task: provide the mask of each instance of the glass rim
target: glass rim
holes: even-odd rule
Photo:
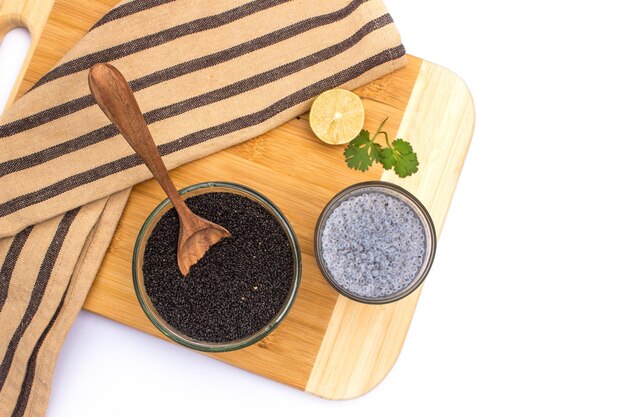
[[[361,303],[377,305],[393,303],[407,297],[420,287],[429,273],[435,258],[437,246],[437,238],[434,223],[428,211],[418,198],[401,186],[385,181],[367,181],[354,184],[338,192],[326,205],[318,218],[315,229],[314,240],[314,251],[317,264],[327,282],[342,295],[350,299]],[[430,255],[417,273],[413,282],[405,288],[387,297],[370,298],[357,295],[340,286],[336,281],[324,262],[321,245],[321,238],[322,228],[337,204],[353,192],[363,188],[380,188],[390,190],[400,194],[416,206],[425,221],[424,230],[431,242]]]
[[[171,203],[170,199],[166,198],[158,204],[145,220],[137,236],[133,250],[132,267],[133,284],[136,296],[143,311],[154,326],[169,339],[188,348],[205,352],[226,352],[240,349],[255,344],[271,333],[284,319],[291,309],[296,297],[302,278],[302,262],[300,246],[295,232],[286,217],[273,202],[262,194],[246,186],[229,182],[212,181],[195,184],[179,190],[179,194],[183,196],[191,192],[204,189],[218,189],[232,190],[259,200],[264,204],[285,231],[291,246],[294,265],[294,270],[289,293],[278,313],[263,328],[247,337],[230,342],[218,343],[205,342],[187,337],[182,332],[180,336],[162,323],[167,323],[161,316],[157,318],[158,312],[149,305],[149,296],[143,293],[139,285],[138,268],[138,260],[141,249],[141,245],[148,230],[157,216]]]

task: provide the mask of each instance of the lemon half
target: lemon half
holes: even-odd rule
[[[341,89],[334,89],[325,92],[316,98],[312,105],[309,117],[310,125],[315,135],[321,140],[326,143],[335,145],[348,143],[357,136],[363,128],[365,112],[363,104],[359,96],[350,91]]]

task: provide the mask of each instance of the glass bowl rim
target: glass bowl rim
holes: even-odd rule
[[[400,300],[410,295],[421,286],[429,273],[435,257],[437,246],[437,237],[434,223],[428,211],[424,205],[417,197],[401,186],[381,180],[382,181],[370,181],[360,182],[349,186],[338,192],[326,205],[318,218],[315,229],[314,240],[314,251],[317,264],[327,282],[337,291],[342,295],[354,301],[366,304],[379,305],[392,303]],[[387,297],[377,298],[366,298],[350,292],[338,285],[323,261],[322,254],[322,249],[320,244],[322,223],[327,219],[331,212],[331,208],[339,201],[352,193],[352,192],[362,188],[380,188],[387,189],[400,194],[410,200],[419,210],[426,220],[425,229],[425,233],[429,235],[431,239],[431,255],[418,273],[418,277],[412,283],[402,290]]]
[[[169,339],[185,347],[199,351],[208,352],[227,352],[247,347],[260,341],[272,332],[284,319],[291,309],[298,292],[302,277],[302,264],[301,251],[296,234],[287,218],[273,202],[262,194],[244,185],[229,182],[211,181],[196,184],[183,188],[178,192],[181,196],[194,191],[204,189],[218,188],[235,190],[245,195],[249,195],[263,202],[273,215],[284,228],[291,245],[294,264],[294,273],[289,293],[279,312],[260,330],[245,338],[229,342],[214,344],[184,338],[172,332],[161,324],[154,315],[143,296],[139,287],[137,266],[141,243],[149,227],[162,210],[170,203],[170,199],[166,198],[157,205],[145,220],[137,236],[133,250],[132,263],[132,273],[134,290],[140,305],[145,314],[154,326]],[[166,319],[160,318],[166,323]]]

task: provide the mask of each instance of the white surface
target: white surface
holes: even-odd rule
[[[30,36],[27,30],[23,28],[18,28],[9,32],[6,36],[3,41],[0,41],[0,115],[2,112],[8,99],[12,87],[21,67],[21,64],[25,59],[30,43]]]
[[[473,92],[477,111],[476,133],[440,243],[435,266],[429,276],[402,354],[388,378],[369,395],[349,402],[328,402],[214,361],[85,312],[81,313],[59,357],[48,415],[52,417],[113,416],[194,416],[253,413],[257,415],[391,415],[409,407],[418,416],[590,416],[624,416],[626,412],[626,301],[625,237],[624,164],[626,157],[626,66],[624,13],[617,1],[576,2],[531,0],[523,2],[441,0],[424,2],[386,0],[409,52],[450,68],[462,76]],[[5,66],[1,66],[2,94],[7,90]],[[0,63],[16,56],[1,50]]]

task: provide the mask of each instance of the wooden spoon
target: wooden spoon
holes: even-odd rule
[[[210,247],[226,237],[231,237],[230,232],[223,227],[195,215],[187,206],[179,194],[168,173],[132,91],[121,73],[110,64],[101,63],[93,66],[90,70],[88,78],[91,93],[102,110],[145,163],[169,198],[178,213],[180,222],[177,258],[178,266],[181,272],[185,276],[189,273],[190,267],[197,263],[205,254]]]

